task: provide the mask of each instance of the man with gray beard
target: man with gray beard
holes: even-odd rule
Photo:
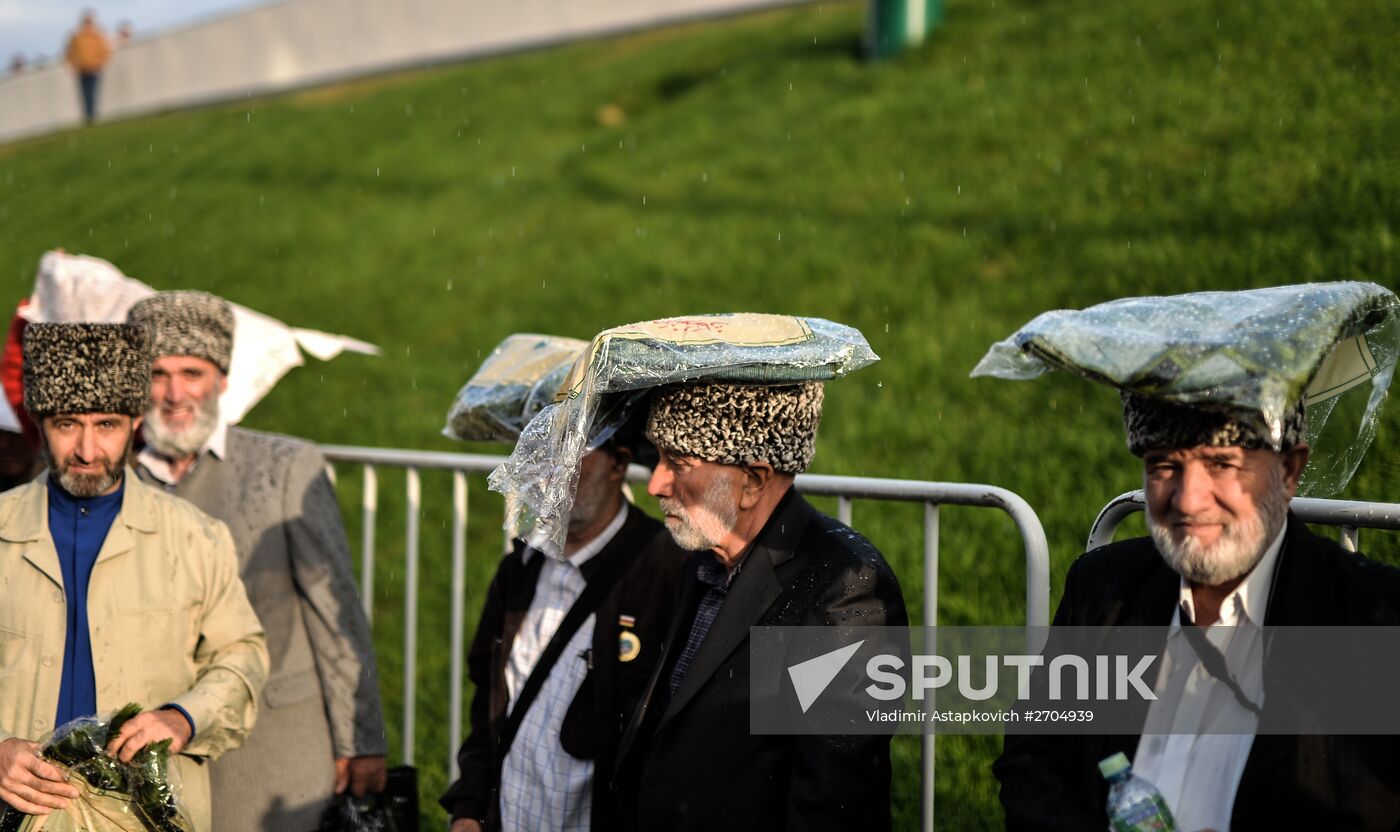
[[[219,395],[226,387],[234,340],[234,315],[227,301],[199,291],[162,292],[137,302],[127,320],[150,326],[155,344],[151,378],[151,404],[143,425],[145,445],[136,457],[139,478],[188,501],[229,525],[248,596],[266,630],[272,669],[263,693],[260,724],[244,747],[210,767],[216,828],[298,832],[315,828],[332,794],[348,790],[359,796],[384,790],[386,743],[370,632],[351,571],[351,559],[335,493],[325,471],[325,461],[314,445],[299,439],[227,426],[219,411]]]
[[[1400,825],[1400,774],[1392,742],[1383,737],[1299,736],[1254,733],[1269,704],[1264,688],[1263,626],[1400,625],[1400,570],[1367,559],[1313,533],[1287,510],[1309,456],[1302,402],[1286,415],[1276,444],[1258,411],[1189,407],[1137,394],[1122,394],[1130,452],[1142,458],[1149,537],[1110,544],[1081,556],[1070,569],[1054,626],[1168,627],[1156,689],[1140,736],[1089,736],[1007,735],[1003,753],[994,765],[1009,830],[1075,830],[1104,828],[1108,787],[1096,763],[1119,751],[1131,758],[1134,773],[1157,785],[1181,829],[1393,829]],[[1218,649],[1227,672],[1219,674],[1199,658],[1201,649]]]
[[[676,544],[693,552],[683,571],[680,610],[644,702],[633,717],[620,758],[618,787],[634,808],[636,828],[644,830],[883,830],[891,826],[889,736],[765,736],[750,733],[750,628],[756,626],[907,626],[908,617],[896,577],[878,550],[857,532],[815,510],[794,490],[794,480],[812,461],[824,392],[822,383],[771,385],[705,382],[664,387],[653,394],[647,431],[661,455],[648,489],[658,500]]]

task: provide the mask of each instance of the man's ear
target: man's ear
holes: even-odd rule
[[[221,394],[227,391],[228,385],[228,377],[226,373],[220,372],[219,393]]]
[[[1305,468],[1310,457],[1310,448],[1304,441],[1280,454],[1284,471],[1284,483],[1290,498],[1296,495],[1301,474]]]
[[[132,434],[134,435],[139,431],[144,419],[144,415],[140,415],[132,417]]]
[[[743,510],[750,509],[760,501],[774,477],[776,472],[772,465],[763,461],[749,463],[740,467],[741,475],[741,488],[739,500],[739,507]]]

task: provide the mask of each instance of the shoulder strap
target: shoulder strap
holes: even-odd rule
[[[1180,627],[1188,643],[1197,655],[1205,669],[1212,677],[1226,685],[1241,706],[1256,716],[1262,716],[1262,708],[1248,697],[1229,670],[1224,656],[1220,651],[1200,630],[1194,623],[1185,602],[1179,606]]]
[[[584,620],[597,609],[603,598],[634,559],[625,551],[618,551],[615,555],[599,565],[580,595],[566,615],[528,677],[501,733],[497,738],[496,761],[503,761],[525,716],[557,661]]]

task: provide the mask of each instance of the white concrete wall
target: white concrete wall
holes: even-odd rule
[[[113,57],[103,76],[99,102],[100,119],[119,118],[306,86],[396,68],[519,49],[696,18],[791,4],[801,0],[285,0],[132,42]],[[76,80],[66,67],[59,66],[0,79],[0,143],[77,125],[81,118]]]

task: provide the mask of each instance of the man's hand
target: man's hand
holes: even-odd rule
[[[109,743],[106,750],[109,756],[115,756],[123,762],[130,762],[136,753],[152,743],[171,738],[170,754],[179,753],[190,741],[191,725],[179,711],[172,709],[164,709],[143,712],[127,721],[122,727],[118,736]]]
[[[472,819],[460,818],[452,822],[450,832],[483,832],[483,829],[479,821]]]
[[[65,806],[69,800],[79,796],[78,789],[67,782],[64,772],[39,757],[39,744],[15,738],[0,741],[0,799],[19,811],[33,815],[46,815]]]
[[[349,787],[353,795],[358,798],[371,794],[379,794],[385,790],[387,779],[386,757],[382,756],[359,756],[355,757],[335,759],[335,794],[341,794]]]

